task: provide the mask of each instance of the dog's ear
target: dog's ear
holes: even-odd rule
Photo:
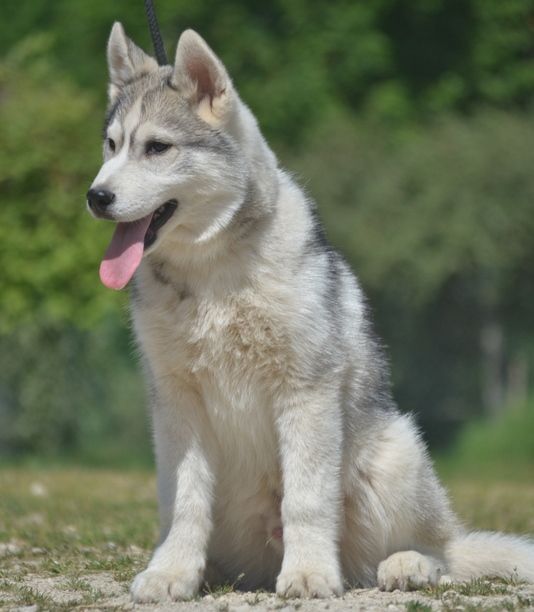
[[[203,39],[194,31],[189,29],[183,32],[178,42],[174,69],[171,82],[191,103],[200,117],[207,122],[217,126],[223,124],[230,109],[233,97],[233,89],[231,80],[223,64]]]
[[[112,27],[107,46],[107,58],[110,78],[109,93],[110,100],[114,99],[122,87],[137,76],[144,72],[149,72],[157,69],[158,65],[155,59],[151,57],[147,54],[127,37],[121,22],[115,22]]]

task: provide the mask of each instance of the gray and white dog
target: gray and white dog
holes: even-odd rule
[[[149,383],[157,464],[161,538],[147,569],[137,576],[132,587],[133,598],[141,602],[193,598],[212,569],[223,580],[237,580],[246,588],[272,588],[285,597],[325,597],[341,594],[345,585],[377,585],[384,590],[419,588],[445,579],[462,580],[486,574],[534,581],[534,547],[527,539],[499,534],[465,532],[452,512],[413,420],[397,410],[390,394],[388,367],[370,328],[362,291],[345,261],[327,244],[313,205],[287,173],[280,169],[252,114],[239,97],[222,63],[199,35],[188,29],[179,38],[174,66],[161,67],[126,36],[120,23],[114,25],[108,42],[110,104],[105,127],[104,162],[88,194],[89,209],[97,217],[117,221],[116,231],[99,270],[104,285],[118,290],[133,279],[132,316]]]

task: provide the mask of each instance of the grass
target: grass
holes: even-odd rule
[[[0,469],[0,602],[15,606],[36,604],[42,609],[71,609],[76,606],[92,606],[114,595],[126,597],[128,586],[134,575],[145,567],[157,536],[157,514],[154,475],[147,471],[118,471],[87,468],[44,468],[11,466]],[[534,483],[531,478],[511,480],[496,480],[490,484],[487,478],[475,479],[441,466],[456,509],[469,525],[475,528],[534,533]],[[454,589],[458,596],[506,595],[510,586],[503,582],[475,581]],[[445,596],[448,589],[440,587],[423,593],[429,598],[439,599]],[[428,610],[429,604],[414,600],[405,605],[408,610]],[[214,597],[233,591],[233,585],[211,592]],[[101,579],[109,575],[116,592]],[[532,598],[524,598],[525,606],[532,605]],[[36,576],[41,582],[36,586],[32,581]]]
[[[416,601],[409,601],[405,606],[406,612],[432,612],[432,606]]]
[[[67,599],[64,603],[66,609],[71,609],[73,603],[89,605],[106,595],[86,578],[107,572],[126,589],[134,575],[145,566],[156,536],[157,526],[154,479],[148,472],[123,472],[88,469],[60,468],[45,469],[8,467],[0,470],[0,591],[7,600],[17,605],[37,604],[44,609],[60,608],[57,600],[51,605],[50,595],[44,594],[28,584],[28,577],[35,576],[60,580],[62,590],[74,594],[71,601]]]
[[[427,588],[423,592],[435,598],[440,598],[448,591],[453,590],[457,595],[470,596],[480,596],[503,595],[510,593],[510,588],[518,585],[513,580],[493,579],[493,580],[477,578],[467,582],[455,585],[452,588],[450,584],[439,585]]]
[[[530,534],[534,534],[534,481],[532,477],[523,481],[515,481],[511,482],[499,480],[491,483],[486,480],[479,481],[467,476],[457,475],[447,477],[445,481],[453,501],[454,507],[467,526],[479,529],[486,529]]]

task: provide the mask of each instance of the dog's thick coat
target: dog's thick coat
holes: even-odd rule
[[[246,588],[274,587],[280,595],[323,597],[342,593],[345,584],[407,589],[436,583],[443,575],[459,580],[488,574],[534,581],[534,549],[526,539],[496,534],[465,533],[456,520],[411,417],[399,413],[390,396],[388,367],[370,327],[362,293],[346,262],[327,244],[313,206],[288,174],[279,168],[249,109],[240,100],[222,63],[196,33],[186,30],[179,40],[174,67],[161,67],[126,37],[121,24],[114,24],[108,46],[110,108],[106,123],[105,162],[92,186],[114,194],[105,216],[124,223],[144,218],[170,199],[179,207],[144,254],[133,281],[132,315],[150,390],[158,474],[161,540],[147,569],[136,577],[131,590],[136,601],[190,598],[196,594],[209,568],[224,580],[239,580]],[[155,156],[145,143],[155,140],[171,145]]]

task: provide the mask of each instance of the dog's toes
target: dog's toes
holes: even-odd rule
[[[341,595],[343,591],[341,578],[330,572],[321,572],[316,570],[302,571],[296,571],[282,572],[277,580],[276,591],[279,596],[287,598],[327,598],[336,595]]]
[[[194,579],[188,578],[184,575],[180,573],[151,570],[149,569],[142,572],[135,577],[131,587],[131,592],[133,600],[138,603],[159,603],[171,599],[175,601],[186,600],[193,598],[198,593],[199,582],[198,578]]]
[[[166,573],[157,571],[145,570],[136,576],[131,587],[131,593],[135,602],[142,603],[156,603],[164,601],[170,598],[169,587],[173,579],[173,575]]]
[[[415,551],[404,551],[393,554],[379,565],[377,575],[377,579],[379,588],[384,591],[392,591],[396,589],[403,591],[414,590],[437,584],[441,576],[444,572],[444,566],[437,560],[431,557],[423,555]]]

